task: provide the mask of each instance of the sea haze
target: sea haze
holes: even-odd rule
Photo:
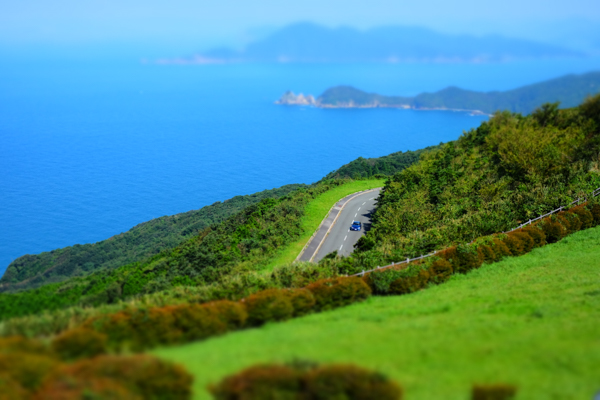
[[[311,183],[356,157],[377,157],[401,150],[413,150],[457,138],[463,131],[478,126],[486,117],[454,112],[383,109],[325,109],[278,106],[272,103],[287,89],[318,95],[331,85],[348,84],[382,94],[407,96],[452,85],[474,90],[504,90],[570,73],[582,73],[600,66],[598,60],[501,64],[420,64],[304,65],[298,64],[171,66],[117,62],[110,64],[2,63],[0,87],[0,171],[0,274],[17,256],[106,239],[149,219],[191,210],[241,194],[247,194],[291,183]]]

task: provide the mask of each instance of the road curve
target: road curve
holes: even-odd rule
[[[339,255],[348,256],[354,249],[354,245],[363,234],[370,229],[371,223],[370,217],[375,208],[375,201],[379,195],[381,187],[373,190],[349,196],[343,199],[335,205],[305,250],[299,258],[300,261],[310,261],[317,262],[322,259],[325,255],[337,250]],[[354,220],[362,222],[363,227],[361,231],[349,231],[350,226]]]

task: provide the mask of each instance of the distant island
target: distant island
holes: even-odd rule
[[[575,107],[587,96],[600,92],[600,72],[591,72],[586,74],[576,75],[569,75],[507,91],[477,92],[451,87],[432,93],[423,93],[413,97],[385,96],[373,93],[368,93],[350,86],[337,86],[328,89],[316,98],[311,95],[295,94],[289,90],[275,103],[282,105],[311,106],[323,108],[398,108],[428,110],[442,110],[465,111],[477,114],[490,114],[498,110],[507,110],[524,114],[528,114],[541,105],[550,102],[559,102],[562,108]]]
[[[390,63],[413,62],[448,63],[465,62],[471,63],[491,62],[501,62],[526,59],[577,57],[586,56],[581,52],[558,46],[528,40],[508,38],[497,35],[478,36],[445,34],[419,27],[393,26],[381,27],[363,31],[348,27],[330,28],[310,23],[297,23],[283,28],[264,38],[250,43],[243,49],[218,48],[199,53],[187,58],[163,59],[156,62],[166,64],[202,64],[252,62],[305,63],[348,62],[377,62]]]

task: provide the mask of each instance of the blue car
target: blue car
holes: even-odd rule
[[[359,221],[353,221],[353,222],[350,228],[351,231],[360,231],[361,229],[361,222]]]

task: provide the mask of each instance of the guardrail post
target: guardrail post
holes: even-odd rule
[[[410,261],[410,258],[407,257],[407,261],[406,259],[407,265]]]

